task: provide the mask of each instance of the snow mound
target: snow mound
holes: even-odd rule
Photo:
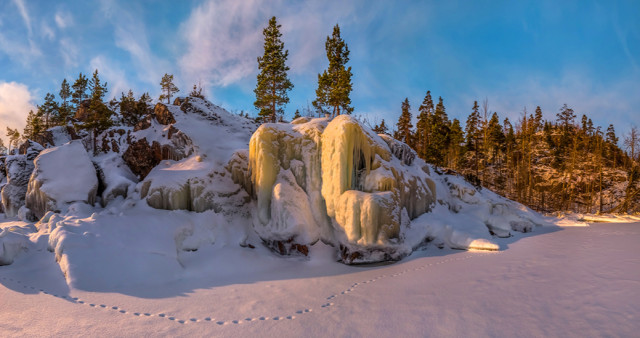
[[[28,183],[28,190],[26,194],[26,206],[34,213],[36,217],[41,218],[48,211],[60,211],[70,204],[78,201],[94,205],[98,185],[98,181],[93,164],[81,141],[74,141],[64,145],[43,150],[34,161],[35,168]]]
[[[24,224],[26,225],[14,226],[10,226],[0,230],[0,266],[12,264],[14,261],[16,256],[23,252],[27,251],[31,246],[31,243],[28,236],[35,231],[35,226]]]

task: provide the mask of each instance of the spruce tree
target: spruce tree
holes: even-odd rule
[[[289,102],[288,92],[294,87],[287,75],[289,68],[286,64],[288,56],[288,50],[284,50],[284,43],[281,39],[282,35],[280,31],[281,25],[277,24],[275,16],[270,19],[267,27],[263,30],[264,40],[264,52],[263,56],[257,58],[259,72],[257,76],[257,83],[254,92],[256,95],[255,108],[259,111],[258,116],[265,122],[276,122],[277,118],[284,114],[283,106]]]
[[[327,57],[329,61],[329,67],[322,74],[318,74],[318,87],[316,91],[317,98],[313,102],[314,107],[321,113],[330,113],[335,116],[345,113],[349,114],[355,109],[351,106],[351,100],[349,96],[352,89],[351,77],[352,77],[351,67],[344,67],[349,60],[349,51],[348,47],[340,35],[340,29],[337,24],[333,30],[332,36],[327,38],[325,45]]]
[[[300,109],[296,109],[296,110],[293,117],[294,120],[300,117],[301,117],[299,110]]]
[[[178,87],[173,83],[173,75],[167,74],[165,73],[161,80],[160,84],[161,86],[161,91],[162,93],[159,98],[159,101],[164,101],[162,100],[167,99],[167,104],[170,104],[171,96],[179,91]]]
[[[411,120],[410,105],[407,97],[401,104],[401,113],[398,121],[396,126],[397,130],[394,136],[397,139],[404,142],[412,147],[412,139],[411,141],[412,133],[412,125]]]

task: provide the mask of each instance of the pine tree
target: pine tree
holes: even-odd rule
[[[556,114],[557,118],[558,124],[562,129],[564,133],[569,133],[573,126],[573,123],[576,117],[574,111],[565,104],[564,104],[559,113]]]
[[[121,96],[119,104],[120,111],[121,121],[124,125],[133,126],[138,122],[141,116],[138,114],[137,103],[133,91],[130,89],[127,94],[121,93]]]
[[[411,138],[412,134],[411,129],[413,128],[411,121],[410,105],[408,99],[406,97],[401,106],[401,114],[398,121],[396,126],[397,130],[394,136],[397,139],[404,142],[412,147],[412,142]]]
[[[277,118],[284,114],[283,106],[289,102],[288,92],[294,87],[287,75],[289,68],[286,64],[288,56],[288,50],[284,50],[284,43],[281,39],[280,29],[281,25],[277,24],[275,16],[270,19],[267,27],[263,30],[264,40],[264,52],[263,56],[257,58],[259,73],[257,76],[257,83],[254,91],[256,98],[254,105],[259,112],[258,114],[264,122],[276,122]]]
[[[454,119],[451,124],[449,135],[449,166],[455,169],[458,169],[459,163],[464,153],[464,134],[458,119]]]
[[[386,124],[384,119],[382,119],[380,124],[374,126],[373,131],[378,134],[388,134],[388,128]]]
[[[19,142],[21,136],[17,129],[12,129],[8,127],[6,128],[7,132],[6,134],[9,139],[9,150],[10,150],[18,146],[18,140]]]
[[[474,155],[473,159],[475,171],[476,178],[480,179],[479,178],[479,170],[480,148],[480,138],[482,134],[480,127],[480,120],[479,107],[477,101],[474,101],[471,114],[467,118],[465,130],[466,138],[466,146],[469,151],[473,151]]]
[[[112,118],[113,112],[104,104],[103,99],[107,92],[107,83],[103,84],[99,78],[98,70],[95,70],[91,79],[88,84],[90,92],[90,97],[89,112],[84,122],[81,127],[83,128],[92,130],[93,138],[93,147],[94,151],[97,151],[96,142],[98,134],[112,126],[113,122]]]
[[[44,124],[42,114],[39,108],[39,112],[34,113],[32,109],[28,114],[25,127],[23,131],[23,136],[27,139],[34,139],[36,135],[37,135],[44,131]]]
[[[430,134],[431,134],[431,145],[429,149],[429,152],[426,157],[427,161],[439,166],[445,166],[447,163],[447,151],[450,141],[449,137],[450,125],[442,97],[439,97],[439,101],[435,109],[432,119]]]
[[[296,110],[293,117],[294,120],[300,117],[301,117],[299,110],[300,109],[296,109]]]
[[[58,105],[55,100],[55,96],[51,93],[46,93],[45,100],[41,108],[43,119],[43,125],[45,130],[51,128],[51,119],[55,120],[59,120],[58,115]]]
[[[543,120],[542,111],[540,107],[541,106],[537,106],[535,110],[534,125],[535,128],[534,133],[536,133],[542,130],[543,126]]]
[[[71,89],[66,79],[63,79],[60,90],[59,95],[62,101],[62,102],[58,109],[58,120],[54,122],[58,125],[66,125],[69,119],[71,114],[71,110],[69,106],[68,100],[72,97]]]
[[[345,68],[346,63],[349,61],[349,51],[348,47],[340,35],[340,29],[338,25],[335,25],[332,36],[327,38],[325,45],[327,57],[329,61],[329,67],[322,74],[318,74],[318,87],[316,91],[317,98],[313,102],[314,107],[321,113],[330,113],[335,116],[345,113],[349,114],[355,109],[351,106],[351,100],[349,96],[352,89],[351,77],[352,77],[351,67]]]
[[[189,94],[190,97],[194,97],[203,99],[204,101],[205,97],[203,93],[203,89],[201,85],[198,85],[194,84],[193,87],[192,91]]]
[[[489,122],[488,127],[488,131],[487,148],[492,152],[492,156],[495,160],[499,152],[503,151],[504,144],[506,139],[503,130],[502,126],[500,124],[498,116],[496,112],[494,112]]]
[[[416,146],[419,156],[424,159],[428,151],[430,144],[430,140],[431,118],[433,114],[434,110],[434,106],[430,91],[427,91],[424,99],[419,109],[419,113],[418,120],[416,128]]]
[[[167,74],[165,73],[161,80],[160,84],[161,86],[161,91],[162,93],[159,98],[159,101],[164,101],[162,100],[167,99],[167,104],[170,104],[171,96],[175,93],[179,92],[179,90],[177,86],[173,83],[173,75]]]
[[[76,111],[80,105],[87,97],[87,92],[86,94],[88,83],[88,79],[80,72],[78,77],[72,86],[73,91],[71,95],[72,99],[71,101],[75,105]]]

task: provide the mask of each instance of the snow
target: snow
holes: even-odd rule
[[[126,150],[89,156],[78,140],[44,151],[38,156],[29,187],[28,208],[18,203],[0,219],[0,303],[0,335],[154,335],[300,335],[407,336],[442,335],[579,335],[596,331],[597,335],[629,335],[639,328],[632,320],[640,313],[633,295],[638,281],[638,223],[569,227],[591,221],[640,222],[640,217],[569,214],[559,218],[543,216],[487,190],[474,187],[458,175],[446,174],[420,160],[404,143],[374,133],[351,116],[318,119],[300,118],[291,123],[265,124],[255,130],[255,124],[206,101],[191,98],[180,106],[166,105],[176,122],[168,127],[151,121],[151,127],[130,134],[133,141],[144,138],[185,152],[161,161],[140,183],[119,156]],[[39,150],[7,158],[8,186],[22,187],[18,182]],[[177,144],[166,136],[177,129],[183,135]],[[386,262],[378,265],[349,266],[345,263]],[[36,224],[29,221],[32,211],[42,217]],[[98,189],[101,203],[91,203]],[[611,292],[610,284],[624,291]],[[19,208],[22,222],[15,218]]]
[[[69,286],[54,259],[56,254],[38,249],[43,243],[35,243],[29,254],[19,254],[14,265],[0,267],[0,332],[3,336],[24,335],[95,335],[254,336],[522,336],[634,336],[639,328],[637,285],[640,281],[640,254],[637,244],[640,239],[640,224],[593,224],[588,227],[544,227],[540,231],[509,239],[500,252],[465,252],[429,246],[392,265],[348,266],[335,262],[331,248],[319,242],[311,247],[310,258],[281,259],[259,246],[252,250],[231,244],[238,238],[216,226],[211,234],[199,225],[214,214],[151,210],[139,204],[121,216],[104,213],[70,222],[64,245],[73,283]],[[197,251],[175,251],[176,243],[163,239],[189,238],[191,221],[194,234],[205,239]],[[92,256],[101,264],[87,264],[81,255]],[[89,246],[72,236],[91,236]],[[131,237],[142,235],[133,247]],[[133,272],[131,261],[142,270]],[[170,225],[180,219],[184,220],[180,226]],[[112,226],[112,232],[96,232]]]
[[[82,143],[78,140],[56,147],[45,149],[35,158],[34,163],[35,168],[30,178],[26,195],[26,206],[33,211],[37,218],[41,217],[48,211],[58,211],[62,210],[71,203],[80,201],[85,203],[94,204],[98,187],[98,181],[95,169]]]

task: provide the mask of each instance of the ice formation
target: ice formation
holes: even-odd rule
[[[34,213],[36,217],[40,218],[48,211],[60,211],[72,202],[82,202],[94,204],[98,187],[98,181],[94,166],[81,141],[73,141],[64,145],[43,150],[34,161],[35,168],[29,180],[26,196],[26,206]]]
[[[412,219],[429,210],[436,198],[433,183],[422,169],[403,158],[394,157],[387,142],[350,116],[344,115],[331,120],[325,119],[297,119],[291,124],[266,124],[260,127],[252,137],[250,144],[249,165],[257,204],[253,226],[265,242],[284,241],[307,245],[321,239],[325,241],[342,245],[352,260],[366,260],[363,254],[353,252],[382,250],[393,256],[397,248],[403,213]],[[296,217],[290,217],[293,209],[298,210]]]

